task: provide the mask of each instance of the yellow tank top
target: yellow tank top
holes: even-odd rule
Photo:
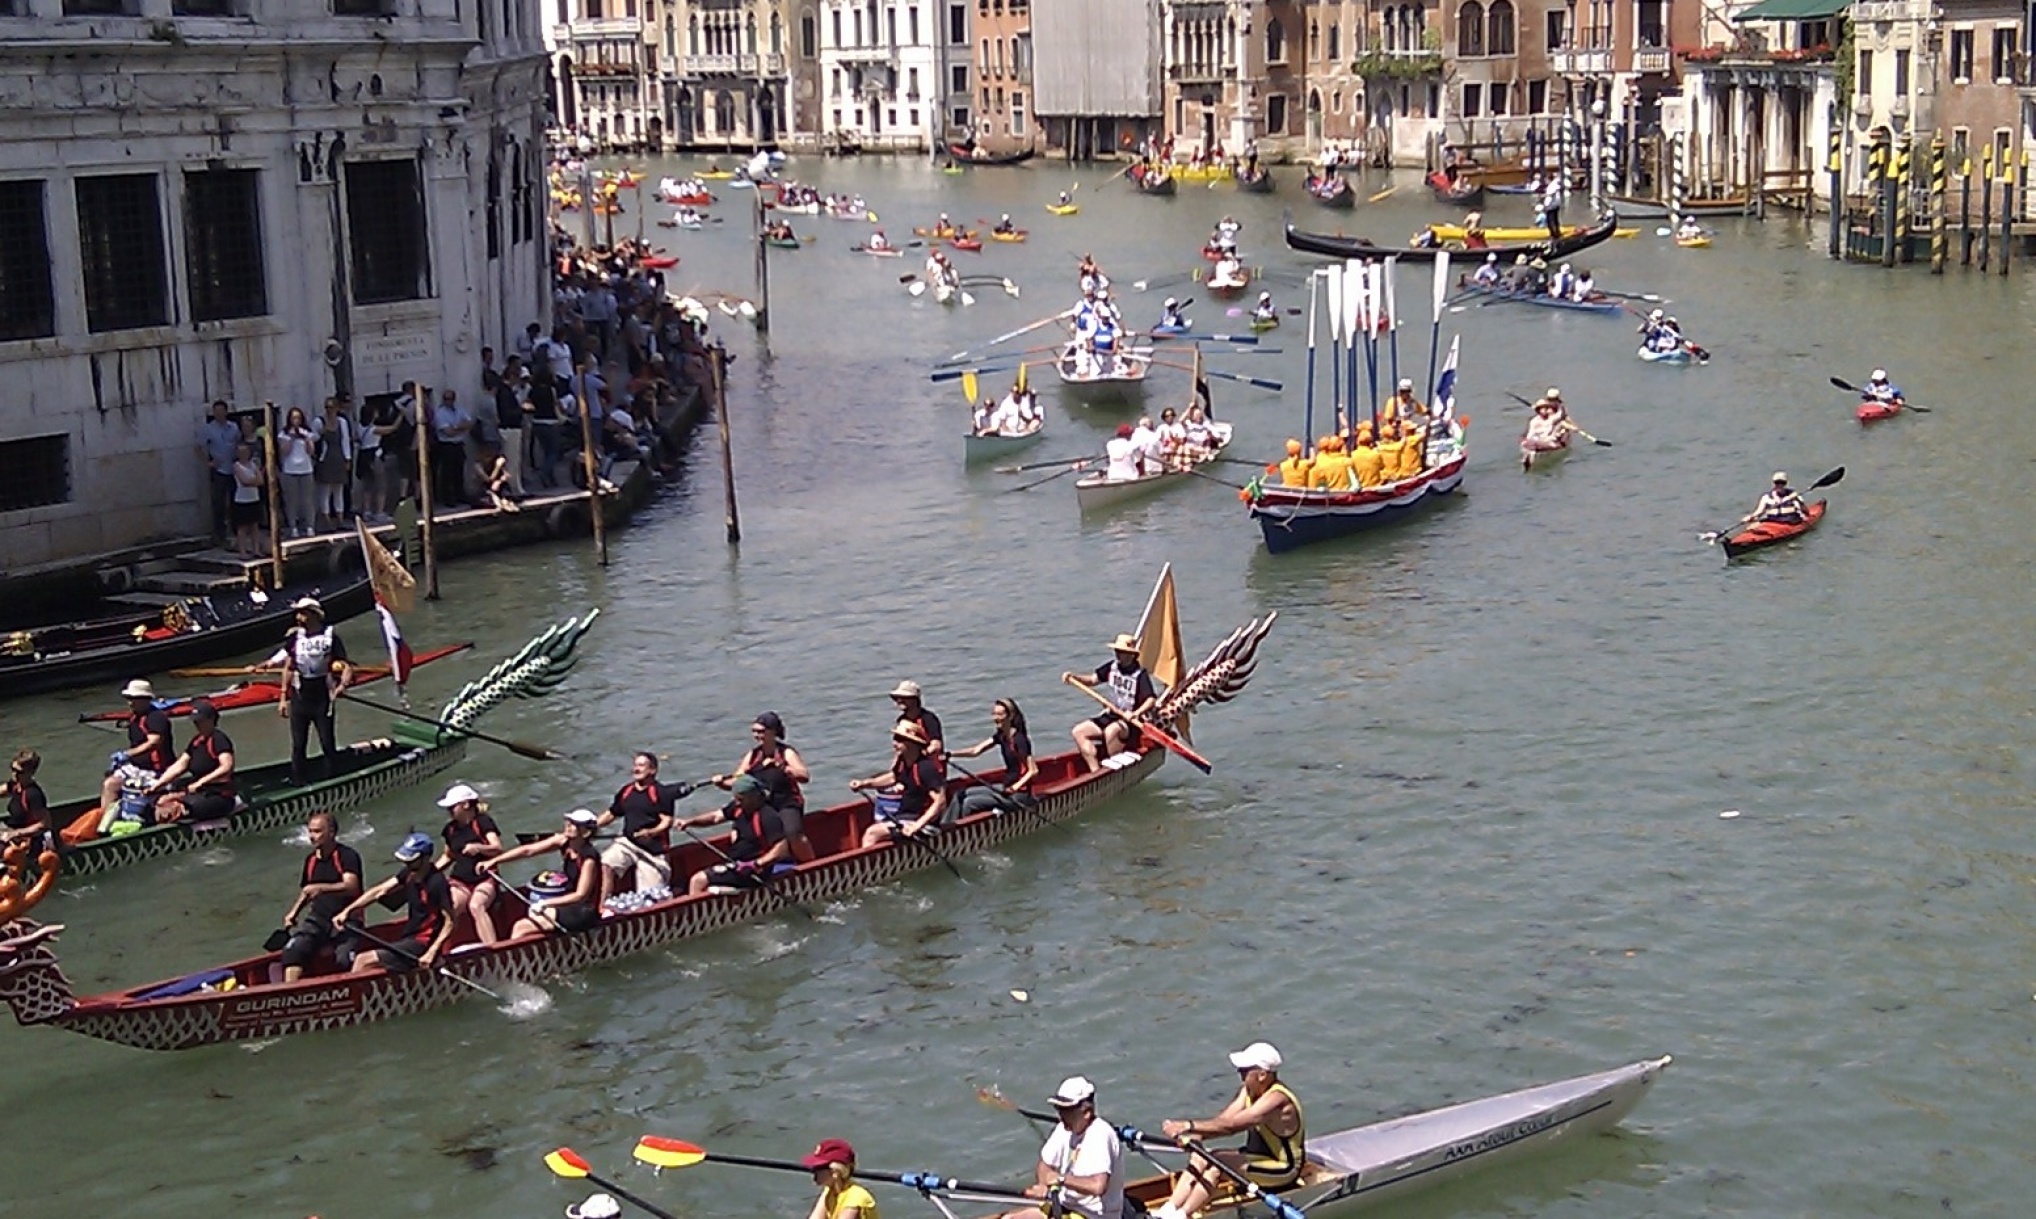
[[[1283,1083],[1274,1083],[1269,1090],[1280,1093],[1292,1103],[1297,1121],[1296,1128],[1292,1136],[1283,1136],[1275,1132],[1269,1124],[1263,1123],[1255,1126],[1248,1132],[1244,1150],[1248,1156],[1288,1166],[1299,1165],[1305,1161],[1305,1115],[1296,1094]],[[1248,1093],[1244,1099],[1249,1103]]]
[[[1326,453],[1315,458],[1311,479],[1311,487],[1336,491],[1345,491],[1351,488],[1351,459],[1342,453]]]
[[[851,1208],[859,1212],[860,1219],[879,1219],[877,1206],[873,1197],[865,1187],[856,1182],[851,1182],[832,1194],[827,1213],[830,1219],[835,1219]]]

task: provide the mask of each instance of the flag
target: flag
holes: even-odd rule
[[[414,606],[416,582],[399,559],[368,531],[365,525],[357,519],[356,526],[364,563],[377,603],[397,612],[409,612]]]
[[[1137,630],[1141,665],[1166,692],[1176,688],[1185,677],[1186,667],[1171,565],[1167,564],[1162,569]],[[1184,713],[1172,727],[1185,740],[1188,735],[1187,717]]]
[[[1454,388],[1456,380],[1460,340],[1460,335],[1452,337],[1452,343],[1433,389],[1433,413],[1443,419],[1452,419],[1454,412]]]
[[[392,611],[378,596],[375,605],[390,658],[391,674],[404,705],[408,706],[405,686],[414,664],[414,655],[412,649],[401,633],[400,628]]]

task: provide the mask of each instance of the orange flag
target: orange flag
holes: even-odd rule
[[[357,520],[357,531],[366,568],[377,601],[394,613],[408,613],[414,608],[416,581],[397,557]]]
[[[1137,634],[1139,640],[1141,664],[1164,690],[1171,690],[1179,684],[1187,671],[1174,585],[1170,563],[1163,567],[1140,622]],[[1184,738],[1188,737],[1188,718],[1185,712],[1171,728]]]

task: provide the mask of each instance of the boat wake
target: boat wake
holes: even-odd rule
[[[497,988],[505,1001],[498,1010],[510,1018],[520,1020],[533,1018],[551,1009],[553,1002],[551,994],[542,987],[527,982],[505,982]]]

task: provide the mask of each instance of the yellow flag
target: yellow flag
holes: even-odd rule
[[[376,599],[393,613],[409,613],[414,607],[416,582],[398,558],[357,520],[356,524],[364,561]]]
[[[1137,634],[1140,644],[1140,662],[1158,684],[1169,691],[1177,686],[1185,675],[1186,665],[1171,565],[1167,564],[1162,569],[1141,620]],[[1183,714],[1174,728],[1186,739],[1188,730],[1187,716]]]

